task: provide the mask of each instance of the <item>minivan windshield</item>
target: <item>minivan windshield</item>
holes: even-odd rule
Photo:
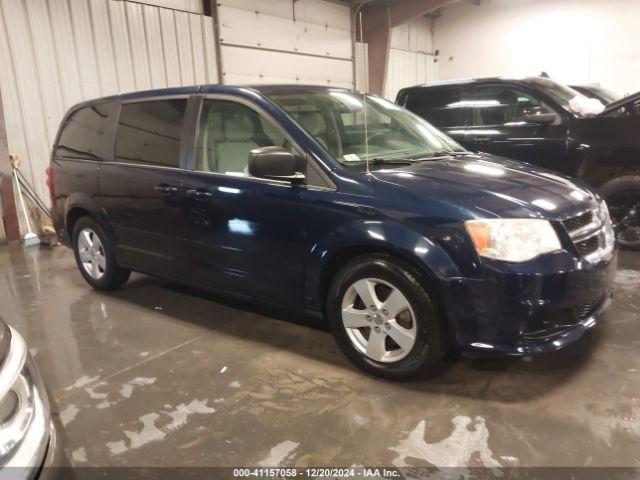
[[[421,118],[393,103],[373,95],[364,95],[342,89],[331,89],[315,92],[275,93],[268,96],[297,121],[300,126],[322,146],[335,159],[345,165],[355,166],[364,164],[368,160],[375,163],[388,163],[426,159],[433,157],[465,152],[464,148]]]

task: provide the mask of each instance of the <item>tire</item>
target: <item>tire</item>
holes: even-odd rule
[[[443,318],[438,313],[428,293],[409,264],[388,255],[367,255],[354,258],[335,275],[328,290],[326,310],[331,329],[338,345],[344,353],[356,366],[373,375],[394,380],[406,379],[421,374],[435,372],[446,351],[446,343]],[[374,303],[375,309],[364,305],[363,298],[368,295]],[[347,328],[345,321],[354,326],[363,325],[357,328]],[[365,288],[373,287],[373,293]],[[366,295],[360,295],[359,291],[364,291]]]
[[[115,260],[115,251],[114,244],[99,223],[89,216],[79,218],[74,226],[72,234],[72,243],[75,259],[79,270],[86,282],[94,288],[100,290],[112,290],[121,287],[128,279],[130,275],[130,270],[118,266]]]
[[[607,202],[616,231],[616,237],[618,245],[623,249],[634,250],[640,250],[640,175],[629,175],[612,179],[600,187],[599,191]],[[623,230],[622,227],[616,225],[629,211],[635,211],[628,227]]]

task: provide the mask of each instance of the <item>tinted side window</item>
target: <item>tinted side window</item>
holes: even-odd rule
[[[473,106],[473,125],[484,126],[523,122],[525,113],[537,113],[551,111],[539,101],[539,100],[527,93],[511,87],[495,85],[497,86],[480,86],[476,88],[469,98],[468,104]]]
[[[229,175],[248,176],[248,162],[250,151],[256,148],[266,146],[278,146],[289,148],[288,143],[283,134],[265,118],[252,109],[242,104],[230,101],[205,99],[200,117],[199,130],[197,143],[196,170],[210,172],[217,172]]]
[[[461,102],[461,90],[458,86],[448,88],[418,89],[408,92],[406,102],[406,108],[424,118],[435,126],[440,127],[448,127],[464,125],[464,106]]]
[[[171,99],[122,104],[116,136],[115,158],[117,162],[173,167],[180,167],[180,152],[181,132],[188,99]]]
[[[112,104],[105,103],[83,108],[73,113],[67,121],[60,135],[56,149],[56,155],[65,158],[90,159],[97,160],[101,159],[103,152],[103,146],[105,131]]]

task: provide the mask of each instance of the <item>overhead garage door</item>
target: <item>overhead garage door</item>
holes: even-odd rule
[[[260,3],[259,9],[255,9],[256,2],[248,0],[220,0],[218,8],[223,66],[223,81],[227,84],[277,83],[296,83],[329,85],[354,88],[350,9],[345,6],[319,0],[272,0]]]

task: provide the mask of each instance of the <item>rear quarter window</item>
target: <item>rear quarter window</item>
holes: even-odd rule
[[[122,104],[120,112],[116,136],[115,155],[115,162],[179,168],[180,162],[180,155],[181,133],[188,99],[168,99],[166,100],[155,100]]]
[[[60,134],[55,151],[57,157],[74,159],[97,160],[102,159],[107,125],[112,106],[110,102],[82,108],[72,113],[65,123]]]
[[[464,114],[463,105],[461,101],[461,89],[456,87],[451,88],[428,88],[418,89],[407,92],[405,103],[406,108],[425,119],[436,127],[450,127],[464,125]]]

